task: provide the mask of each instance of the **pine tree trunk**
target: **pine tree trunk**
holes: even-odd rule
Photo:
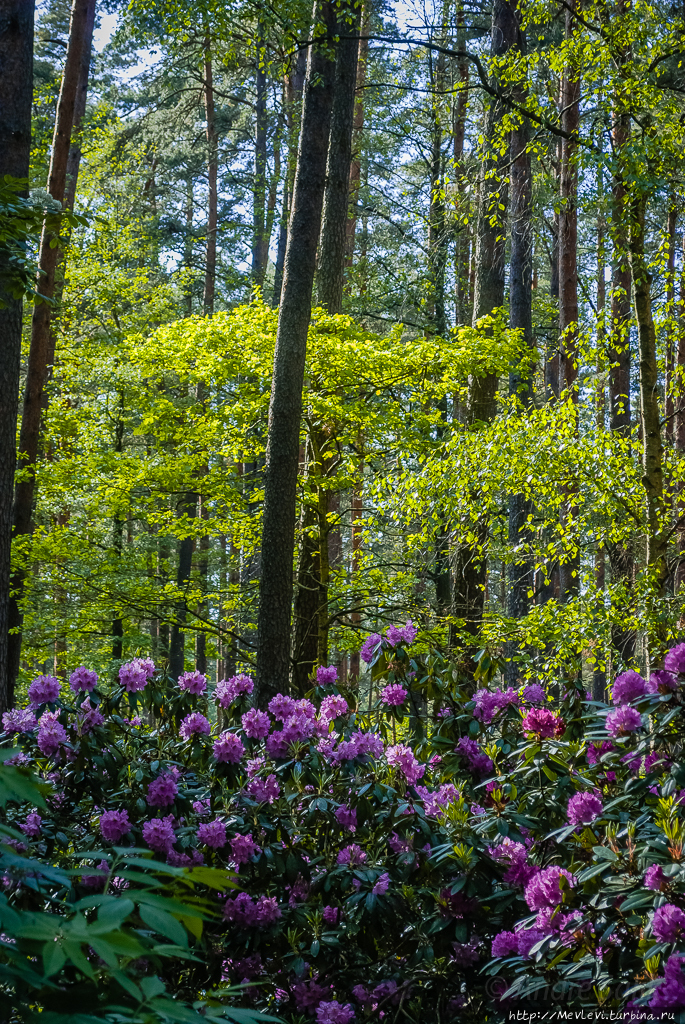
[[[54,357],[54,337],[52,331],[52,301],[55,297],[57,270],[61,257],[61,246],[51,244],[56,241],[53,232],[44,226],[41,238],[36,289],[48,301],[36,303],[33,308],[30,344],[18,452],[18,463],[23,472],[15,487],[13,515],[14,537],[30,537],[36,485],[35,476],[42,420],[46,403],[45,391]],[[75,193],[78,162],[71,145],[74,128],[78,129],[85,108],[95,11],[95,0],[73,0],[67,51],[56,116],[48,180],[48,192],[67,209],[71,209]],[[11,633],[8,652],[9,686],[13,689],[19,669],[23,615],[21,604],[25,586],[25,572],[20,567],[15,574],[12,583],[13,594],[9,611]]]
[[[283,76],[283,106],[285,113],[285,124],[287,131],[288,153],[287,164],[283,190],[282,204],[272,300],[272,307],[278,307],[281,299],[283,277],[295,172],[296,167],[297,147],[295,141],[295,116],[296,106],[300,102],[306,69],[306,50],[299,50],[295,69],[290,75]]]
[[[255,699],[258,706],[265,706],[278,691],[288,687],[290,660],[290,629],[293,582],[293,559],[300,430],[305,357],[326,175],[326,165],[335,73],[335,65],[324,46],[313,43],[309,53],[294,191],[278,325],[268,424],[261,554],[262,558],[258,627],[257,676]],[[326,0],[316,5],[314,21],[323,21],[326,31],[323,43],[330,47],[335,30],[335,18],[331,4]]]
[[[676,321],[675,300],[675,259],[677,219],[678,213],[675,197],[672,195],[669,206],[666,229],[667,257],[666,278],[666,351],[665,398],[665,438],[667,443],[672,443],[674,438],[674,403],[673,396],[674,370],[676,335],[675,325]]]
[[[264,25],[259,22],[256,43],[256,57],[255,148],[253,195],[252,277],[253,287],[262,289],[264,282],[268,257],[268,241],[265,237],[267,174],[267,73],[264,32]]]
[[[184,671],[185,661],[184,657],[185,641],[184,628],[187,616],[187,603],[186,592],[190,582],[192,567],[192,559],[194,547],[194,540],[192,536],[181,538],[178,544],[177,587],[181,594],[177,602],[175,618],[172,624],[169,648],[169,675],[176,680]],[[190,524],[196,518],[198,499],[198,494],[189,490],[184,496],[179,509],[180,516],[186,516]]]
[[[318,268],[316,277],[317,303],[331,313],[340,313],[342,306],[349,197],[353,129],[357,75],[358,40],[361,8],[341,6],[337,13],[340,38],[337,48],[333,104],[332,108]]]
[[[605,321],[606,290],[605,281],[606,256],[605,251],[605,223],[603,181],[601,166],[598,171],[597,254],[597,380],[595,404],[595,423],[598,434],[603,435],[605,428],[606,398],[603,374],[605,361],[603,348],[606,340]],[[603,543],[596,542],[594,554],[594,582],[599,595],[604,598],[606,579],[605,548]],[[598,666],[593,670],[592,695],[594,700],[604,701],[606,692],[606,670]],[[606,652],[598,651],[598,658],[602,659]]]
[[[350,268],[353,260],[359,200],[359,191],[361,180],[361,137],[364,124],[365,111],[364,92],[368,60],[370,17],[370,0],[365,0],[362,7],[360,37],[358,47],[352,146],[352,157],[350,166],[349,189],[349,215],[346,224],[346,266]]]
[[[211,40],[208,33],[205,38],[204,71],[204,86],[206,123],[208,190],[208,212],[203,310],[206,317],[214,314],[215,297],[218,211],[217,177],[218,171],[218,139],[216,127]]]

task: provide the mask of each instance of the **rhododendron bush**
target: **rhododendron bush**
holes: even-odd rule
[[[536,681],[506,689],[498,685],[495,663],[482,659],[475,693],[436,652],[414,655],[416,629],[411,624],[369,637],[362,650],[379,697],[374,706],[357,707],[355,693],[339,689],[334,668],[322,666],[307,698],[278,694],[264,710],[252,706],[253,683],[245,674],[212,686],[197,671],[172,681],[143,658],[122,666],[117,685],[105,684],[84,666],[71,675],[69,691],[49,676],[31,683],[28,705],[3,715],[4,739],[14,771],[40,775],[46,793],[42,807],[18,791],[7,798],[1,908],[81,919],[85,929],[97,927],[103,899],[118,907],[136,949],[106,955],[95,941],[75,952],[63,944],[60,980],[121,986],[120,1002],[131,1007],[150,984],[208,1012],[265,1011],[293,1024],[385,1020],[505,1021],[512,1008],[540,1005],[667,1008],[685,1007],[685,878],[683,871],[685,768],[680,764],[685,646],[676,647],[647,680],[634,671],[615,679],[610,705],[592,703],[580,682],[561,683],[553,700]],[[2,946],[2,957],[33,956],[49,979],[55,944]],[[48,864],[63,875],[50,891],[32,882],[26,864]],[[176,888],[155,900],[152,878]]]

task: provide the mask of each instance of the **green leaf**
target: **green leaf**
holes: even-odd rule
[[[135,905],[132,900],[111,897],[109,901],[100,907],[97,918],[97,922],[90,926],[89,933],[96,935],[103,935],[110,931],[118,931],[125,920],[135,910]]]
[[[186,947],[188,943],[187,933],[183,927],[177,919],[163,910],[151,906],[141,905],[139,911],[142,920],[154,930],[178,945]]]
[[[58,972],[66,962],[67,957],[61,942],[53,940],[45,943],[42,951],[43,967],[45,976],[49,977]]]

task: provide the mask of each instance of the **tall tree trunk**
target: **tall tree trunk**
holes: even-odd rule
[[[685,231],[682,240],[682,266],[680,278],[678,318],[676,324],[676,351],[675,360],[677,379],[680,383],[674,405],[674,441],[676,449],[681,458],[685,448],[685,397],[682,383],[685,379]],[[674,594],[679,595],[685,581],[685,502],[680,488],[677,515],[680,520],[676,535],[676,563],[674,583]]]
[[[665,402],[665,437],[667,442],[672,443],[674,438],[674,412],[673,387],[676,339],[675,282],[675,258],[677,221],[678,211],[675,198],[672,195],[669,206],[666,229],[667,263],[666,272],[666,345]]]
[[[204,66],[204,90],[206,122],[208,188],[208,211],[205,274],[203,302],[204,315],[209,316],[213,315],[215,302],[216,270],[217,238],[218,222],[217,218],[218,204],[217,179],[218,169],[218,139],[216,127],[211,39],[208,32],[205,37]]]
[[[348,216],[353,127],[357,76],[358,42],[361,8],[342,4],[337,10],[338,30],[342,37],[337,46],[334,92],[326,173],[326,182],[323,209],[319,261],[316,278],[317,303],[331,313],[340,313],[342,305],[345,259],[346,233]]]
[[[653,599],[657,600],[663,596],[666,578],[666,534],[663,521],[663,451],[659,405],[656,331],[652,312],[651,283],[652,279],[645,254],[645,223],[647,196],[639,193],[632,199],[630,239],[630,254],[634,294],[635,312],[638,328],[643,454],[643,485],[645,489],[647,517],[647,567],[654,575]]]
[[[601,166],[598,170],[597,221],[597,301],[596,305],[597,319],[597,380],[595,402],[595,424],[597,432],[600,437],[605,431],[606,398],[604,377],[605,355],[604,348],[606,340],[605,319],[606,292],[605,275],[606,260],[605,245],[605,220],[603,178]],[[606,579],[605,546],[599,541],[595,544],[594,559],[594,582],[599,595],[604,598]],[[605,699],[606,683],[606,670],[598,664],[593,671],[592,694],[594,700],[601,701]],[[602,660],[607,652],[598,651],[598,658]]]
[[[517,395],[525,409],[530,409],[533,399],[533,377],[536,359],[532,317],[532,177],[530,156],[528,149],[530,131],[528,119],[523,118],[510,135],[511,168],[510,173],[510,208],[511,226],[509,291],[511,328],[521,330],[525,347],[530,355],[525,380],[518,371],[510,372],[509,382],[510,394]],[[529,520],[533,510],[532,501],[520,492],[509,497],[508,523],[508,542],[514,553],[509,568],[508,614],[515,619],[524,619],[530,609],[533,586],[533,566],[530,553],[531,534]],[[507,678],[510,684],[516,684],[518,677],[518,667],[513,658],[520,650],[518,646],[511,644],[508,651]],[[524,55],[527,49],[525,32],[519,27],[518,49]],[[522,89],[517,99],[522,102],[526,99]]]
[[[285,126],[287,130],[288,156],[283,192],[282,205],[272,301],[272,306],[277,308],[280,303],[291,207],[297,156],[297,144],[295,140],[295,119],[296,108],[301,99],[306,69],[307,51],[301,48],[298,52],[295,68],[292,73],[283,77],[283,105],[285,113]]]
[[[18,453],[18,464],[23,472],[15,487],[13,515],[14,537],[30,537],[32,524],[41,423],[46,402],[45,390],[54,356],[54,338],[52,330],[52,301],[55,297],[57,271],[61,256],[61,249],[53,232],[45,224],[42,232],[38,263],[37,292],[47,300],[34,304]],[[77,131],[85,108],[95,11],[95,0],[73,0],[67,51],[56,116],[48,180],[48,193],[68,210],[73,206],[78,168],[78,161],[71,145],[75,122]],[[19,669],[23,615],[21,606],[25,585],[25,569],[17,568],[12,581],[13,594],[9,610],[10,630],[8,657],[9,685],[13,689]]]
[[[504,110],[503,101],[493,99],[488,110],[484,132],[484,142],[479,181],[479,202],[474,259],[475,269],[475,283],[473,303],[473,323],[504,304],[505,267],[505,224],[508,198],[508,181],[504,165],[507,159],[497,153],[495,142]],[[452,618],[463,621],[466,632],[471,639],[467,641],[464,665],[469,673],[473,668],[473,656],[477,647],[477,635],[481,626],[485,597],[487,523],[483,519],[477,526],[479,545],[459,544],[453,552]],[[515,0],[492,0],[491,52],[494,57],[503,57],[516,42],[518,34]],[[496,413],[496,393],[499,379],[496,373],[488,373],[473,378],[469,389],[468,404],[468,418],[473,423],[491,421]],[[451,629],[450,645],[455,644],[455,631]]]
[[[322,21],[326,31],[322,44],[313,42],[309,53],[295,183],[278,324],[268,422],[262,538],[262,566],[258,622],[257,678],[255,700],[262,707],[281,689],[287,688],[289,675],[293,561],[300,428],[306,347],[326,176],[326,165],[336,63],[329,56],[336,25],[332,4],[325,0],[315,6],[314,21]]]
[[[365,113],[364,90],[366,79],[369,43],[368,37],[370,26],[370,0],[364,0],[361,15],[361,31],[358,47],[352,145],[352,154],[349,181],[349,195],[350,209],[346,224],[346,265],[351,267],[354,253],[356,226],[358,216],[359,194],[362,167],[361,156],[362,135]]]
[[[455,208],[456,219],[455,232],[455,300],[457,325],[465,325],[471,321],[471,313],[469,301],[469,234],[463,208],[466,202],[464,183],[464,145],[468,105],[469,63],[466,58],[460,58],[457,62],[457,73],[459,88],[453,108],[453,159],[457,181]],[[459,0],[457,7],[457,33],[456,44],[458,52],[466,52],[466,30],[463,3]]]
[[[194,540],[192,536],[185,536],[178,542],[177,585],[180,595],[177,603],[175,616],[172,624],[169,648],[169,675],[176,680],[183,673],[185,661],[184,656],[185,642],[184,627],[187,616],[187,598],[186,593],[191,577]],[[189,527],[196,516],[198,499],[197,492],[187,491],[180,505],[179,514],[187,518]]]
[[[259,21],[256,42],[256,84],[255,121],[255,169],[253,187],[252,286],[262,289],[266,272],[268,256],[268,241],[265,237],[267,173],[267,71],[265,45],[265,31],[263,23]]]

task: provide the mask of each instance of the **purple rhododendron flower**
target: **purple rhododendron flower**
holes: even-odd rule
[[[630,669],[618,676],[614,682],[612,689],[612,700],[615,705],[625,705],[641,697],[646,693],[647,685],[643,677],[638,673]]]
[[[271,723],[268,714],[255,708],[252,708],[243,715],[241,720],[244,732],[248,738],[255,739],[263,739],[268,735]]]
[[[492,945],[491,954],[493,958],[506,957],[512,955],[518,955],[519,944],[517,934],[510,931],[501,931],[493,938]]]
[[[198,841],[206,845],[215,849],[219,849],[227,843],[226,826],[222,821],[216,819],[210,822],[202,823],[198,826],[197,835]]]
[[[28,694],[29,700],[32,706],[39,706],[45,703],[53,703],[59,697],[60,687],[59,680],[52,676],[45,675],[40,676],[33,680],[28,689]]]
[[[372,893],[375,895],[384,895],[388,890],[390,882],[389,874],[387,872],[383,872],[378,878],[372,889]]]
[[[629,706],[621,706],[607,715],[606,722],[606,727],[608,732],[615,737],[627,735],[641,727],[641,717],[638,710]]]
[[[143,838],[150,848],[156,852],[169,854],[176,839],[173,827],[173,814],[166,817],[153,819],[144,823],[142,829]]]
[[[518,948],[518,953],[520,957],[529,958],[532,948],[545,937],[545,933],[541,930],[534,927],[517,932]]]
[[[247,893],[241,892],[227,900],[224,909],[224,917],[245,927],[253,927],[264,928],[273,923],[282,916],[276,897],[261,896],[255,901]]]
[[[286,695],[280,693],[270,700],[268,707],[270,713],[279,721],[284,721],[295,713],[296,701],[292,698]]]
[[[475,706],[473,712],[474,718],[481,721],[486,725],[491,724],[497,712],[508,705],[518,703],[518,693],[510,687],[504,691],[496,690],[492,691],[485,688],[478,689],[473,696]]]
[[[197,671],[187,672],[181,675],[178,680],[178,686],[182,691],[186,691],[194,695],[201,695],[207,690],[207,681],[206,676]]]
[[[663,872],[662,866],[658,864],[652,864],[647,870],[644,879],[645,888],[655,891],[663,891],[668,887],[668,882]]]
[[[479,940],[476,935],[467,943],[462,943],[456,942],[452,944],[452,958],[457,965],[461,966],[468,966],[475,963],[480,959],[480,955],[478,951]]]
[[[368,664],[373,660],[383,642],[383,637],[379,634],[375,633],[368,636],[361,648],[360,652],[360,656],[363,661]]]
[[[248,863],[255,856],[262,850],[254,841],[250,832],[246,835],[237,834],[230,840],[230,845],[234,862],[238,865]]]
[[[186,716],[181,723],[179,730],[181,737],[186,741],[195,735],[209,734],[211,731],[211,725],[209,721],[205,716],[198,712],[194,712]]]
[[[571,887],[575,885],[575,879],[566,869],[553,865],[538,872],[526,885],[524,895],[527,904],[532,911],[538,911],[556,907],[562,902],[563,894],[561,886],[561,877],[565,879]]]
[[[466,760],[470,770],[475,774],[486,775],[494,770],[494,764],[490,757],[481,752],[479,745],[476,741],[466,737],[461,737],[454,751]]]
[[[666,655],[664,661],[664,666],[665,670],[676,675],[685,674],[685,643],[681,643],[670,650]]]
[[[42,820],[41,816],[36,812],[30,812],[27,816],[25,823],[24,823],[19,826],[20,830],[27,836],[34,839],[40,837]]]
[[[339,823],[348,830],[352,832],[356,831],[357,821],[357,812],[356,808],[341,806],[336,809],[335,816]]]
[[[664,970],[664,978],[659,984],[650,1000],[649,1007],[653,1009],[675,1009],[685,1007],[685,978],[683,974],[683,965],[685,961],[685,957],[681,955],[673,955],[667,960]]]
[[[573,825],[589,824],[601,816],[603,809],[602,803],[598,796],[592,793],[586,792],[580,792],[573,795],[569,801],[567,809],[567,815],[569,823]]]
[[[316,1010],[316,1020],[317,1024],[348,1024],[353,1020],[355,1015],[353,1007],[349,1004],[341,1004],[336,1000],[320,1002]]]
[[[407,695],[407,690],[400,684],[390,684],[383,688],[380,695],[381,702],[388,706],[400,706],[405,702]]]
[[[506,865],[507,869],[503,876],[503,881],[510,886],[524,887],[538,871],[537,866],[530,864],[527,859],[528,853],[524,845],[506,837],[496,846],[488,848],[488,853],[499,864]]]
[[[163,807],[170,806],[174,801],[178,793],[178,787],[177,783],[172,775],[167,773],[159,776],[149,784],[146,797],[148,805],[155,807]]]
[[[69,680],[71,690],[76,693],[81,692],[92,692],[97,685],[98,677],[97,673],[82,666],[71,673]]]
[[[367,862],[367,854],[356,844],[352,844],[340,850],[337,856],[337,865],[348,865],[351,869]]]
[[[545,701],[546,697],[543,687],[537,683],[533,683],[526,686],[523,691],[522,699],[526,704],[542,703]]]
[[[113,811],[105,811],[100,815],[99,826],[101,834],[106,841],[116,843],[120,841],[122,837],[129,833],[132,827],[127,810]]]
[[[249,781],[246,787],[246,792],[259,803],[266,803],[272,804],[275,800],[279,798],[281,790],[276,778],[275,774],[270,774],[266,779],[254,778]]]
[[[219,703],[222,708],[228,708],[238,697],[250,695],[253,691],[254,687],[254,683],[250,676],[244,674],[240,674],[230,678],[229,680],[222,680],[218,682],[215,690],[214,699]]]
[[[386,753],[388,764],[398,768],[403,774],[408,783],[412,784],[418,781],[425,773],[426,766],[417,761],[412,751],[408,746],[402,744],[398,744],[388,748]]]
[[[337,924],[339,917],[339,908],[334,906],[324,906],[322,914],[323,920],[327,925],[334,926]]]
[[[655,911],[652,921],[652,933],[659,942],[672,942],[679,938],[685,928],[685,913],[678,907],[673,904],[664,904]]]
[[[109,866],[106,860],[102,860],[95,866],[99,873],[94,875],[85,874],[81,876],[81,884],[87,888],[104,890],[105,881],[109,872]]]
[[[135,659],[130,662],[121,666],[119,670],[119,679],[121,684],[127,692],[138,692],[143,690],[146,686],[148,681],[153,677],[155,669],[154,663],[149,659]]]
[[[440,785],[436,790],[429,790],[428,787],[417,785],[415,787],[417,793],[424,804],[424,810],[427,817],[437,817],[443,813],[445,807],[459,799],[459,792],[454,785],[450,783]]]
[[[392,646],[396,646],[403,644],[410,646],[413,642],[417,634],[417,630],[413,623],[409,620],[404,627],[396,627],[392,625],[388,627],[385,634],[388,641]]]
[[[324,698],[321,703],[320,712],[321,718],[327,721],[331,721],[349,713],[349,707],[345,698],[340,695],[331,695]]]
[[[50,756],[54,755],[62,744],[68,743],[68,737],[64,728],[58,720],[58,714],[54,712],[45,711],[39,721],[39,727],[37,735],[37,745],[41,752],[46,756]]]
[[[91,705],[89,699],[85,699],[79,708],[78,725],[81,734],[87,734],[95,728],[103,725],[105,721],[105,717],[97,707]]]
[[[3,728],[8,734],[17,733],[24,733],[35,730],[38,724],[34,714],[30,709],[21,709],[15,708],[3,713],[2,718]]]
[[[226,731],[220,734],[213,744],[213,750],[214,756],[218,762],[238,763],[245,753],[245,748],[239,736],[235,733]]]
[[[668,694],[678,689],[678,681],[675,675],[670,672],[663,670],[657,670],[652,672],[649,679],[646,684],[647,692],[652,693]]]
[[[532,709],[527,712],[522,721],[523,732],[535,734],[540,739],[553,737],[557,732],[560,723],[560,719],[550,711],[546,709]]]
[[[590,744],[587,749],[586,754],[587,760],[589,764],[598,764],[603,755],[615,749],[611,741],[606,740],[599,744]]]
[[[316,679],[318,685],[331,685],[337,682],[338,675],[338,671],[336,667],[331,665],[327,667],[321,666],[317,667]]]

